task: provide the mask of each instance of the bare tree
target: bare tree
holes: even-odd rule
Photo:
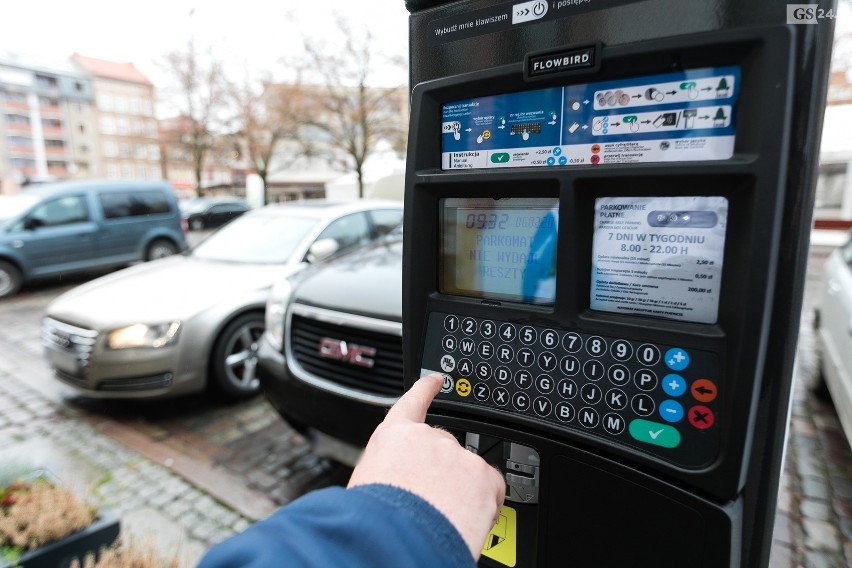
[[[259,89],[246,79],[241,86],[234,88],[233,95],[237,110],[235,135],[239,138],[249,161],[264,184],[264,201],[269,202],[268,176],[276,171],[290,168],[300,160],[313,154],[313,145],[310,139],[302,136],[303,117],[310,112],[307,106],[308,97],[299,81],[288,84],[277,84],[265,79]],[[296,142],[285,152],[280,152],[281,142],[290,141]]]
[[[175,102],[179,111],[182,127],[179,139],[179,143],[190,155],[196,182],[196,192],[203,196],[202,173],[207,155],[215,141],[215,125],[221,118],[227,102],[228,84],[222,62],[216,59],[209,50],[203,58],[196,49],[194,41],[191,37],[185,51],[173,51],[164,55],[164,69],[171,74],[175,82],[174,86]]]
[[[345,155],[344,168],[356,174],[359,196],[364,195],[364,163],[381,139],[391,142],[396,147],[407,127],[407,117],[399,106],[407,104],[407,89],[400,87],[379,87],[369,85],[376,68],[378,56],[371,34],[367,31],[359,35],[338,16],[336,24],[343,44],[334,46],[311,38],[304,41],[307,61],[303,63],[304,72],[315,73],[322,84],[322,93],[313,100],[316,110],[304,117],[305,123],[322,133],[321,137],[331,163],[340,163],[340,154]],[[398,66],[404,65],[402,58],[388,58],[385,63]]]

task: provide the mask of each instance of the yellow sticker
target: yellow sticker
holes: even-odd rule
[[[509,507],[504,505],[501,510],[497,522],[491,530],[482,549],[482,555],[510,567],[516,566],[517,537],[517,515],[515,510]]]
[[[471,385],[469,381],[464,378],[459,378],[456,383],[456,391],[459,396],[465,397],[469,395],[471,391]]]
[[[491,135],[491,134],[490,130],[484,130],[483,134],[482,135],[483,139],[486,140],[490,139]]]

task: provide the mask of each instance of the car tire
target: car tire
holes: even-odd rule
[[[191,221],[190,225],[190,229],[195,231],[199,231],[204,229],[205,225],[203,220],[199,218],[196,218]]]
[[[0,261],[0,299],[15,295],[21,288],[23,281],[23,277],[21,271],[14,265],[8,262]]]
[[[257,374],[258,357],[257,353],[259,340],[264,330],[264,317],[262,312],[252,312],[240,316],[229,323],[219,335],[214,345],[211,360],[211,373],[214,388],[221,394],[231,398],[247,398],[259,392],[260,384]]]
[[[165,239],[157,239],[150,243],[146,251],[145,261],[149,261],[167,257],[176,254],[178,250],[177,246],[172,241]]]

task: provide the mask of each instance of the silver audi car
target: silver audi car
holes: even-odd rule
[[[99,398],[146,398],[179,395],[203,390],[209,385],[230,398],[251,396],[260,389],[256,373],[258,340],[264,329],[264,308],[271,285],[295,273],[310,263],[383,236],[402,221],[402,203],[391,201],[361,201],[350,203],[309,201],[293,205],[271,205],[246,213],[206,239],[188,253],[132,267],[83,284],[59,297],[48,306],[41,331],[46,355],[58,379],[84,395]]]

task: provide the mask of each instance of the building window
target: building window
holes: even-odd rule
[[[12,124],[19,125],[29,125],[30,121],[28,117],[20,115],[14,114],[7,114],[5,116],[7,124],[14,125]]]
[[[146,116],[153,116],[153,109],[151,101],[144,98],[141,102],[141,106],[142,114]]]
[[[10,164],[12,167],[25,169],[30,168],[34,168],[35,164],[34,160],[30,159],[20,158],[10,158]]]
[[[118,153],[118,148],[117,143],[113,140],[105,140],[103,147],[104,156],[109,157],[117,157]]]
[[[119,179],[119,171],[117,163],[107,163],[106,166],[106,174],[107,178],[112,179]]]
[[[122,95],[117,95],[115,98],[115,108],[117,113],[127,114],[128,110],[128,101],[126,97]]]
[[[103,116],[100,120],[100,129],[103,134],[115,134],[116,130],[115,121],[113,117],[109,116]]]
[[[131,164],[124,161],[121,165],[121,177],[125,179],[132,179],[133,170]]]
[[[154,160],[159,160],[160,158],[159,147],[155,144],[148,144],[148,155],[149,159]]]
[[[47,139],[44,142],[46,148],[60,148],[65,149],[65,143],[63,140]]]
[[[152,120],[147,122],[147,135],[152,138],[157,137],[157,126],[155,121]]]
[[[65,169],[67,164],[63,161],[49,160],[48,159],[47,164],[48,169]]]
[[[136,97],[130,97],[130,113],[134,115],[140,115],[140,100]]]
[[[4,99],[10,102],[24,103],[25,104],[27,103],[27,99],[25,94],[16,92],[4,91],[3,96]]]
[[[40,96],[38,99],[40,105],[45,106],[49,106],[54,107],[59,105],[58,99],[54,97],[50,97]]]
[[[30,138],[18,136],[7,136],[7,142],[10,147],[19,148],[32,148],[32,141]]]
[[[46,118],[42,119],[42,126],[49,128],[62,128],[62,122],[58,119]]]
[[[112,111],[114,108],[114,99],[111,93],[100,93],[97,97],[97,103],[100,109],[104,111]]]
[[[75,90],[78,92],[83,92],[84,90],[83,84],[79,82],[75,82],[74,85]]]
[[[844,190],[846,185],[847,167],[847,163],[833,163],[829,164],[820,164],[816,190],[815,203],[815,209],[838,209],[842,208]]]
[[[38,74],[35,75],[36,84],[39,88],[46,89],[55,89],[58,85],[57,78]]]
[[[144,165],[142,164],[137,164],[135,167],[135,177],[139,179],[145,179],[146,175],[146,169]]]
[[[117,133],[120,135],[126,136],[130,134],[129,122],[127,118],[119,117],[116,122],[117,124]]]
[[[120,157],[125,158],[131,158],[131,150],[130,143],[122,140],[119,144],[119,153]]]
[[[133,155],[134,159],[139,160],[144,160],[147,158],[146,151],[146,145],[137,143],[133,145]]]

